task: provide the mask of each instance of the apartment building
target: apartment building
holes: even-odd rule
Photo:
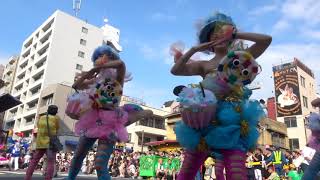
[[[61,83],[70,85],[74,82],[75,74],[88,70],[92,67],[91,56],[93,49],[105,42],[104,34],[104,29],[95,26],[61,11],[57,10],[42,24],[23,42],[15,76],[13,82],[13,88],[11,92],[13,96],[19,99],[23,103],[19,106],[11,109],[6,113],[6,123],[5,128],[13,128],[14,132],[21,132],[30,133],[34,127],[35,121],[38,115],[41,102],[41,98],[50,98],[48,97],[40,97],[43,89],[53,84]]]

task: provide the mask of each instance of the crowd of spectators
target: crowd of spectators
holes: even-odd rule
[[[247,153],[247,162],[246,166],[248,171],[248,180],[271,180],[286,179],[299,180],[303,176],[303,172],[308,168],[310,160],[315,152],[312,148],[306,147],[301,150],[290,151],[269,147],[267,148],[258,148],[253,151]],[[176,179],[178,172],[171,169],[169,165],[164,165],[161,158],[167,158],[169,163],[172,158],[177,158],[183,163],[183,153],[178,151],[176,152],[169,152],[149,151],[141,153],[142,152],[126,152],[115,150],[112,154],[108,163],[109,171],[112,177],[122,177],[135,179],[140,178],[139,165],[140,165],[139,161],[141,156],[155,156],[159,157],[158,165],[155,168],[155,175],[157,180],[165,180]],[[11,170],[26,169],[32,156],[32,152],[21,147],[20,151],[13,151],[2,154],[3,159],[7,159],[7,167]],[[56,176],[60,173],[68,173],[73,155],[73,151],[69,152],[61,152],[57,153],[56,158],[55,174]],[[209,157],[199,171],[199,179],[204,179],[211,180],[215,179],[215,175],[214,168],[215,164],[214,157]],[[91,149],[83,162],[81,170],[82,174],[95,174],[94,158],[96,152]],[[39,162],[37,169],[43,172],[46,167],[46,157],[44,156]],[[2,165],[6,166],[3,162]]]

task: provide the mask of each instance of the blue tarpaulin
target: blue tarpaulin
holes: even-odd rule
[[[77,146],[78,142],[79,141],[66,140],[65,143],[65,145],[76,146]]]

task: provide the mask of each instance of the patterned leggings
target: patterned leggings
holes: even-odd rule
[[[216,158],[215,161],[215,171],[216,179],[219,180],[225,180],[224,170],[225,168],[225,164],[223,159],[220,159]]]
[[[223,156],[223,160],[224,161],[220,160],[217,165],[219,166],[217,170],[215,171],[217,176],[217,180],[224,180],[223,170],[225,166],[226,172],[226,179],[229,180],[246,180],[247,178],[247,170],[245,166],[246,154],[243,152],[239,150],[222,150],[221,152]],[[186,151],[185,153],[185,157],[179,174],[177,179],[180,180],[194,180],[196,174],[202,164],[203,164],[207,157],[207,152],[196,152]]]
[[[30,161],[29,166],[26,172],[25,180],[30,180],[32,179],[32,175],[39,161],[43,156],[46,152],[47,158],[47,166],[46,171],[45,180],[51,180],[53,176],[54,171],[54,167],[56,158],[56,153],[46,149],[37,149],[33,155],[31,160]]]
[[[302,179],[305,180],[315,180],[317,175],[320,171],[320,152],[318,151],[317,151],[314,156],[309,165]]]
[[[111,180],[111,178],[108,171],[108,167],[107,167],[110,156],[112,154],[113,150],[114,143],[111,143],[106,140],[103,140],[99,139],[98,144],[97,153],[95,159],[95,168],[97,172],[98,180]],[[82,163],[88,152],[90,150],[97,139],[95,138],[80,137],[78,146],[72,161],[67,180],[75,180],[77,175],[81,169]]]

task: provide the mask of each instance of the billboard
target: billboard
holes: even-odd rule
[[[282,68],[274,68],[273,70],[275,87],[276,107],[277,113],[277,117],[300,115],[302,114],[302,110],[300,98],[299,87],[299,79],[297,71],[297,66],[294,64],[290,64],[292,65],[285,66]]]

